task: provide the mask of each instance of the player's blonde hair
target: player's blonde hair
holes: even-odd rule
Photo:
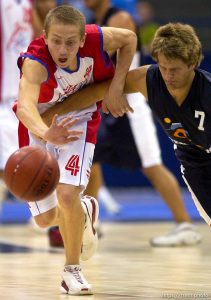
[[[46,36],[48,36],[51,24],[56,23],[61,23],[65,25],[75,25],[79,27],[79,30],[81,38],[84,37],[85,33],[85,18],[83,14],[80,11],[69,5],[61,5],[49,11],[45,19],[44,25],[44,29],[46,33]]]
[[[188,66],[193,65],[197,68],[200,64],[202,59],[203,59],[201,42],[200,42],[198,37],[193,27],[189,25],[180,23],[169,23],[165,25],[160,27],[159,27],[155,34],[154,38],[151,45],[151,54],[153,59],[158,63],[158,54],[161,53],[170,59],[181,59],[184,63],[188,65]]]

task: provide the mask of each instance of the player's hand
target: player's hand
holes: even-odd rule
[[[66,117],[59,121],[57,120],[59,115],[55,115],[49,128],[46,132],[43,138],[47,141],[53,144],[57,145],[61,145],[78,140],[83,132],[84,131],[74,130],[69,129],[74,126],[79,120],[80,119],[75,119],[71,116]]]
[[[129,112],[133,112],[133,110],[131,106],[129,104],[125,95],[119,90],[110,88],[106,94],[104,99],[102,103],[102,110],[104,113],[108,113],[110,112],[114,117],[118,117],[122,116],[126,113]]]

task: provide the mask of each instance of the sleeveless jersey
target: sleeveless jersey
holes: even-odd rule
[[[158,65],[153,65],[148,68],[146,79],[149,104],[167,134],[176,145],[178,148],[186,150],[192,149],[197,151],[199,150],[204,152],[211,153],[211,74],[205,71],[198,69],[195,70],[195,76],[189,92],[183,103],[179,107],[168,91],[159,69]]]
[[[86,85],[94,81],[97,82],[112,78],[114,74],[114,67],[107,53],[103,51],[103,38],[101,28],[95,25],[86,25],[86,40],[83,48],[80,48],[77,57],[77,67],[76,71],[72,71],[60,68],[56,65],[51,56],[46,45],[43,37],[41,37],[32,41],[28,48],[27,52],[21,54],[18,60],[18,64],[21,69],[24,58],[30,58],[39,62],[48,70],[48,77],[47,81],[41,84],[40,93],[38,101],[38,109],[40,113],[42,113],[55,104],[64,100],[68,96],[74,93]],[[71,112],[71,115],[88,121],[86,142],[96,143],[96,134],[100,120],[100,115],[96,104],[82,110]],[[20,137],[20,146],[28,144],[27,136],[23,132],[23,125],[20,125],[19,131]],[[17,110],[15,106],[13,110]]]
[[[17,65],[17,59],[19,55],[29,44],[33,38],[33,34],[31,18],[31,0],[1,0],[0,3],[0,101],[4,102],[13,99],[17,98],[19,81],[19,71]]]

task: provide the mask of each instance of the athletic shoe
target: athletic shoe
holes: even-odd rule
[[[60,290],[63,293],[73,295],[89,295],[93,294],[91,285],[87,282],[82,273],[80,265],[66,265],[62,274],[62,280]]]
[[[85,225],[82,244],[81,253],[81,259],[83,260],[87,260],[91,258],[93,256],[97,249],[98,241],[98,237],[96,229],[96,225],[98,218],[99,212],[99,208],[97,200],[95,198],[88,196],[84,196],[81,200],[82,206],[84,210],[85,214]]]
[[[150,240],[151,245],[157,247],[165,247],[172,246],[170,247],[186,245],[187,246],[195,245],[201,242],[201,236],[199,232],[197,230],[196,226],[190,223],[186,222],[182,222],[177,225],[167,234],[162,236],[156,237]]]

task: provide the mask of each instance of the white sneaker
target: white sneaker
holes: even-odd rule
[[[84,196],[81,200],[84,211],[86,216],[84,233],[83,235],[83,239],[81,253],[81,259],[85,261],[89,259],[93,256],[97,249],[98,243],[98,237],[96,229],[96,225],[98,218],[99,212],[99,208],[97,200],[95,198],[88,196]]]
[[[62,274],[62,279],[60,290],[63,293],[73,295],[89,295],[93,294],[91,285],[87,282],[82,273],[80,265],[66,265]]]
[[[186,222],[182,222],[175,226],[168,234],[161,236],[153,238],[150,241],[151,245],[157,247],[166,247],[171,246],[171,247],[184,245],[188,246],[190,245],[194,245],[200,243],[202,238],[200,234],[197,230],[196,226],[190,223]]]

